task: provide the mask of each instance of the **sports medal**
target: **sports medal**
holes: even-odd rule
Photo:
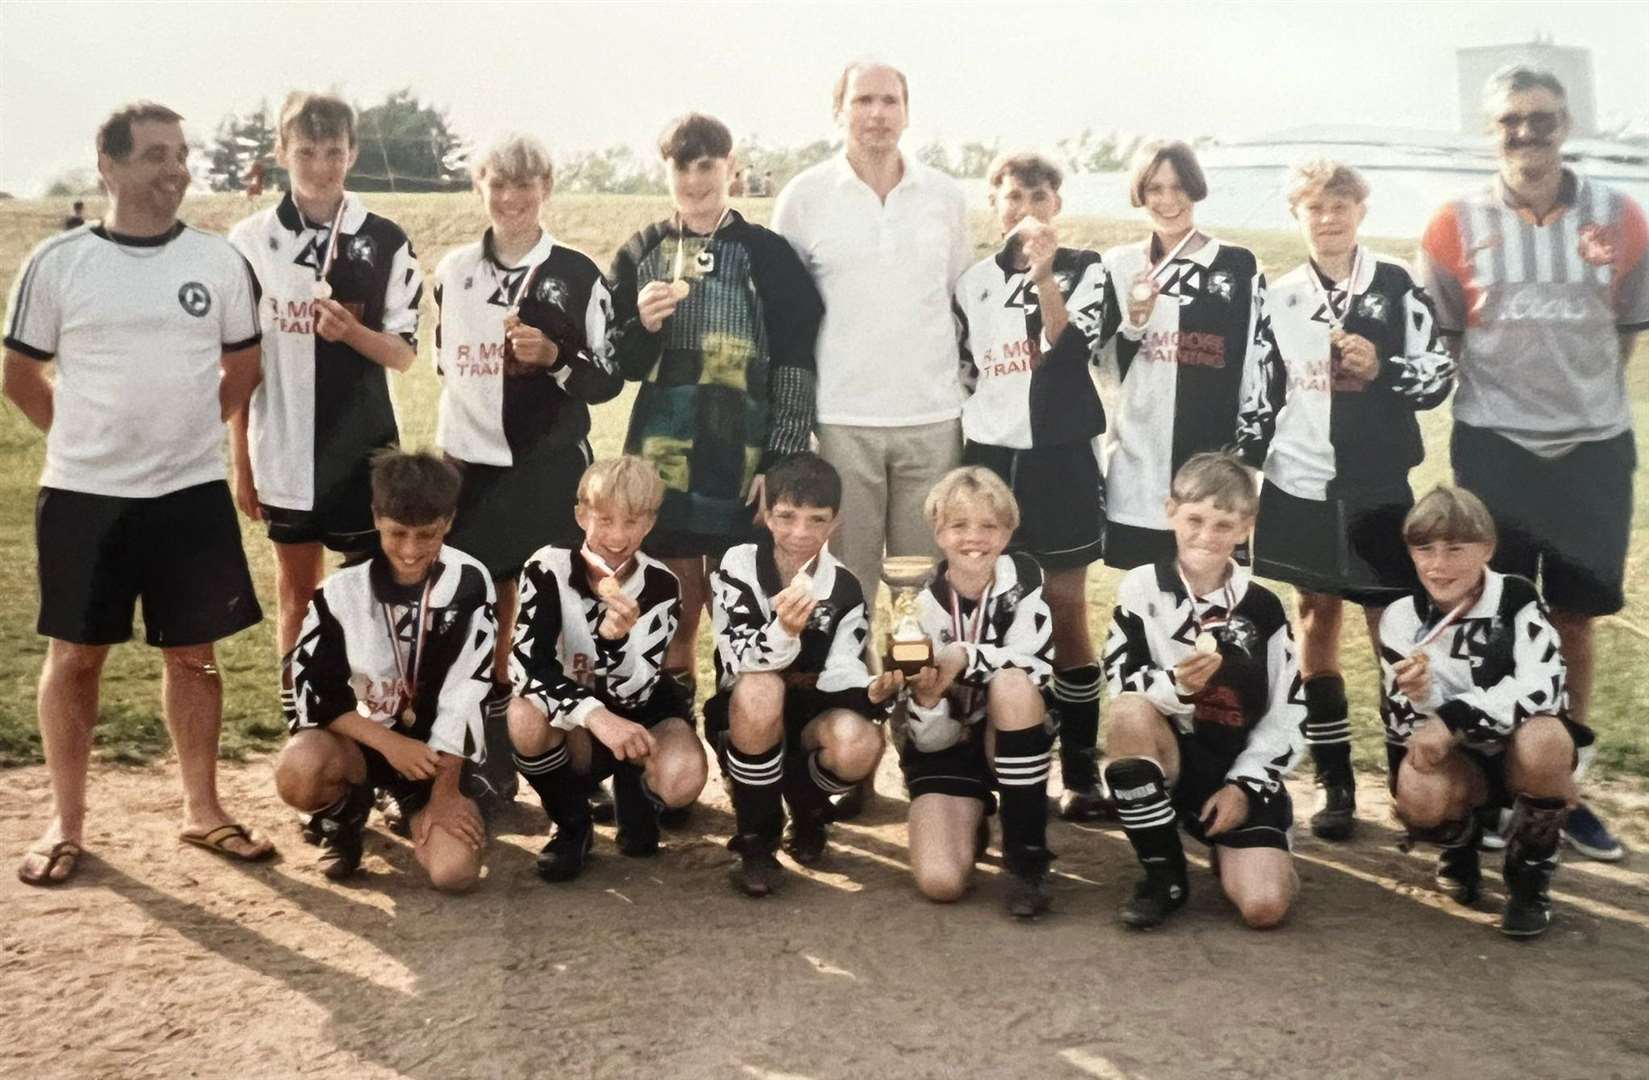
[[[1129,299],[1136,303],[1145,303],[1151,300],[1156,291],[1155,283],[1160,273],[1176,259],[1198,233],[1196,229],[1191,229],[1160,261],[1150,266],[1146,273],[1135,279],[1129,290]]]
[[[1218,646],[1218,640],[1213,633],[1205,630],[1198,634],[1194,643],[1195,651],[1199,654],[1207,655],[1217,652]]]
[[[715,260],[713,252],[706,246],[697,253],[694,258],[695,266],[701,276],[712,274],[715,268]]]
[[[316,280],[312,286],[312,294],[313,298],[322,300],[327,299],[331,299],[333,292],[331,285],[326,280]]]
[[[426,576],[422,597],[415,611],[415,616],[418,620],[418,628],[413,648],[403,662],[399,642],[387,603],[381,603],[380,608],[398,675],[397,697],[399,706],[397,718],[399,725],[410,729],[416,721],[415,702],[417,669],[423,656],[425,633],[429,624],[428,605],[434,577],[432,573]]]
[[[671,294],[678,300],[684,299],[689,295],[691,288],[688,282],[680,278],[673,280],[670,286]]]
[[[1229,563],[1223,587],[1224,614],[1222,618],[1206,621],[1196,614],[1197,596],[1190,586],[1176,560],[1176,569],[1190,606],[1192,627],[1196,632],[1193,642],[1193,649],[1197,655],[1211,655],[1219,652],[1221,643],[1220,629],[1236,621],[1234,612],[1236,601],[1235,594],[1231,582],[1235,566]]]
[[[1329,327],[1329,357],[1332,368],[1337,375],[1343,357],[1342,342],[1347,335],[1343,326],[1344,318],[1351,313],[1362,263],[1362,251],[1360,245],[1355,250],[1350,274],[1346,282],[1344,309],[1343,314],[1336,309],[1332,300],[1331,283],[1325,285],[1321,272],[1312,263],[1308,277],[1322,302]]]
[[[341,222],[345,207],[345,199],[340,196],[340,201],[329,228],[327,247],[321,265],[317,268],[312,290],[313,298],[319,300],[332,299],[334,291],[327,279],[335,259],[341,228]]]

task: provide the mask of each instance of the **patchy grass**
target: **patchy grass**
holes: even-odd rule
[[[42,753],[34,717],[34,688],[45,648],[33,628],[37,599],[31,514],[45,441],[9,404],[0,410],[0,544],[10,556],[0,564],[0,766],[37,762]],[[1599,671],[1593,716],[1601,737],[1599,764],[1603,771],[1649,778],[1649,721],[1644,706],[1644,674],[1649,672],[1649,576],[1644,531],[1649,522],[1639,493],[1627,583],[1628,608],[1598,630]],[[284,731],[278,714],[272,622],[268,620],[220,645],[219,661],[225,677],[224,754],[233,758],[276,746]],[[112,650],[103,687],[98,753],[103,760],[140,763],[164,753],[168,743],[159,710],[159,657],[140,645]],[[588,252],[603,266],[633,231],[670,212],[664,198],[579,196],[553,200],[547,222],[559,240]],[[368,205],[400,223],[412,237],[427,272],[448,249],[479,235],[486,221],[476,198],[466,195],[369,195]],[[1345,646],[1346,673],[1353,709],[1357,759],[1365,766],[1383,768],[1384,759],[1376,709],[1376,670],[1358,619],[1348,611]],[[8,291],[21,260],[33,245],[56,230],[65,209],[55,201],[0,202],[0,286]],[[426,331],[419,347],[423,362],[393,381],[408,445],[425,445],[433,439],[438,385],[428,359],[433,340]],[[1274,276],[1303,259],[1303,244],[1291,233],[1232,231],[1221,235],[1252,247]],[[1138,222],[1073,217],[1062,224],[1066,244],[1102,248],[1141,236]],[[1411,477],[1418,491],[1446,477],[1447,407],[1422,417],[1429,458]],[[222,232],[250,210],[241,196],[211,196],[189,201],[183,219],[203,228]],[[618,452],[633,393],[595,409],[592,440],[599,455]],[[271,552],[259,528],[242,530],[265,612],[273,613]],[[1100,567],[1090,576],[1089,611],[1096,637],[1102,638],[1119,574]],[[1639,344],[1629,384],[1636,407],[1649,400],[1648,347]],[[772,200],[742,200],[738,205],[752,220],[767,222]],[[1413,256],[1413,240],[1373,241],[1372,246],[1405,258]],[[981,211],[973,221],[981,255],[991,241],[989,221]],[[700,640],[701,685],[709,685],[707,628]],[[1645,425],[1639,421],[1640,456]]]

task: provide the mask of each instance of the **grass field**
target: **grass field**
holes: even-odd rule
[[[33,695],[45,644],[34,632],[36,592],[32,509],[45,441],[9,403],[0,412],[0,544],[8,556],[0,565],[0,766],[40,761]],[[1649,779],[1649,719],[1645,718],[1643,673],[1649,673],[1649,581],[1644,495],[1638,493],[1627,583],[1627,609],[1598,628],[1599,671],[1593,718],[1601,736],[1600,771]],[[276,746],[284,732],[277,706],[273,637],[272,558],[260,528],[243,530],[265,614],[272,618],[219,646],[219,661],[225,677],[224,755],[235,758]],[[105,761],[140,763],[151,760],[169,746],[159,711],[159,658],[140,645],[113,650],[104,680],[97,754]],[[590,253],[603,267],[633,230],[669,212],[663,198],[586,196],[554,200],[547,221],[557,239]],[[372,195],[365,201],[409,231],[427,273],[449,248],[478,236],[486,222],[477,200],[471,195]],[[1357,617],[1347,612],[1345,652],[1359,764],[1383,766],[1376,704],[1376,674]],[[53,201],[0,201],[0,284],[8,293],[18,265],[34,244],[55,231],[67,207]],[[427,311],[419,364],[407,375],[393,378],[406,443],[416,446],[432,441],[438,386],[429,357],[433,311]],[[1303,259],[1303,244],[1290,232],[1222,232],[1223,237],[1253,247],[1273,277]],[[1075,217],[1064,224],[1065,243],[1100,248],[1139,237],[1143,227],[1136,223]],[[196,226],[223,232],[249,210],[239,196],[212,196],[188,201],[181,216]],[[1429,458],[1412,476],[1417,491],[1446,476],[1446,406],[1422,418]],[[592,441],[599,455],[619,451],[632,393],[595,409]],[[1118,574],[1097,568],[1090,581],[1089,612],[1096,636],[1101,641]],[[1649,400],[1648,347],[1640,342],[1629,382],[1638,417],[1640,456],[1644,453],[1643,404]],[[765,223],[772,209],[770,199],[740,202],[750,219]],[[1413,240],[1373,242],[1373,247],[1406,258],[1413,254]],[[990,239],[988,222],[982,212],[974,220],[981,255]],[[701,641],[702,684],[708,684],[707,654]]]

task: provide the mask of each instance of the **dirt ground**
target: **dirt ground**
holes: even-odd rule
[[[908,882],[903,799],[882,795],[861,822],[838,826],[821,872],[795,875],[779,897],[757,903],[732,894],[725,880],[730,809],[714,778],[692,823],[657,860],[622,859],[603,833],[588,872],[576,885],[548,888],[531,871],[547,825],[528,791],[501,823],[479,891],[452,899],[427,891],[407,845],[373,826],[364,874],[341,888],[320,877],[262,762],[223,771],[230,804],[281,844],[282,862],[240,869],[174,840],[180,805],[174,768],[96,772],[88,850],[76,882],[58,891],[24,888],[11,871],[48,804],[43,769],[13,770],[0,786],[0,1075],[23,1077],[748,1077],[763,1078],[1017,1076],[1158,1080],[1179,1077],[1642,1077],[1649,1074],[1649,854],[1649,797],[1621,787],[1599,799],[1639,853],[1616,868],[1572,859],[1559,873],[1554,928],[1534,944],[1497,935],[1498,875],[1481,911],[1462,910],[1431,889],[1431,854],[1399,852],[1379,783],[1365,779],[1360,839],[1332,849],[1302,832],[1297,853],[1303,892],[1290,923],[1270,934],[1242,930],[1196,852],[1191,905],[1163,930],[1128,933],[1112,919],[1136,872],[1120,831],[1055,824],[1055,913],[1030,926],[1004,916],[995,850],[972,896],[948,908],[921,900]],[[878,788],[901,790],[887,761]]]

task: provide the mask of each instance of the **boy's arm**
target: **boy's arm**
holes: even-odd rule
[[[1453,386],[1455,375],[1455,362],[1440,340],[1432,301],[1421,288],[1410,281],[1402,299],[1405,339],[1402,355],[1388,357],[1382,363],[1377,382],[1384,383],[1410,407],[1418,411],[1433,409],[1446,399]]]
[[[717,649],[729,671],[735,674],[783,670],[792,664],[801,651],[800,638],[785,628],[776,616],[764,613],[759,597],[760,584],[743,580],[731,574],[725,563],[711,574],[712,619]]]
[[[815,421],[816,343],[825,308],[818,289],[793,249],[778,234],[751,226],[748,248],[752,258],[752,283],[759,299],[772,363],[769,392],[772,407],[767,445],[758,471],[765,473],[778,457],[806,449]]]
[[[324,589],[315,593],[308,608],[295,646],[282,660],[282,706],[290,733],[306,728],[326,728],[343,716],[355,716],[358,700],[350,684],[351,671],[342,626],[332,613]]]
[[[679,584],[672,574],[649,576],[640,599],[645,606],[623,638],[609,639],[597,632],[594,637],[598,654],[597,671],[605,676],[607,692],[612,699],[639,704],[649,699],[660,682],[665,649],[674,636],[680,620]]]
[[[639,264],[645,253],[647,232],[636,234],[615,256],[610,272],[613,334],[612,358],[622,378],[633,381],[644,380],[652,373],[661,358],[664,338],[662,332],[651,332],[642,324],[638,310]]]
[[[1276,418],[1286,401],[1287,376],[1286,365],[1274,338],[1267,329],[1270,346],[1251,355],[1242,372],[1234,450],[1243,461],[1254,468],[1262,468],[1275,432]]]
[[[438,752],[479,761],[485,758],[484,701],[491,691],[495,647],[498,631],[495,590],[489,576],[470,566],[459,567],[459,593],[453,600],[469,607],[468,617],[461,620],[464,624],[462,647],[445,674],[437,698],[435,719],[427,743]]]
[[[1251,798],[1267,798],[1279,790],[1283,779],[1293,768],[1304,748],[1303,727],[1306,715],[1302,683],[1290,627],[1285,618],[1267,641],[1268,701],[1267,711],[1250,731],[1247,744],[1228,771],[1225,779],[1244,788]]]
[[[1543,714],[1555,715],[1566,702],[1566,673],[1559,645],[1559,637],[1538,600],[1532,600],[1516,612],[1509,625],[1500,632],[1512,634],[1510,665],[1491,686],[1473,688],[1456,698],[1443,701],[1435,711],[1452,733],[1472,744],[1503,743],[1530,717]],[[1483,658],[1486,666],[1504,661],[1497,648]]]
[[[614,367],[614,343],[616,335],[612,297],[606,283],[592,265],[591,272],[593,277],[583,322],[582,337],[578,348],[561,351],[549,373],[568,395],[587,404],[599,404],[614,398],[623,387],[623,380]]]
[[[1080,268],[1068,298],[1061,295],[1055,277],[1037,284],[1044,329],[1044,363],[1072,362],[1085,365],[1097,360],[1105,338],[1107,321],[1115,321],[1108,313],[1110,290],[1102,259],[1096,252],[1078,252]],[[1063,320],[1050,319],[1050,311],[1064,316]]]
[[[981,689],[1003,669],[1016,669],[1025,671],[1037,687],[1044,687],[1052,678],[1051,616],[1042,592],[1039,575],[1033,587],[1021,597],[1009,627],[1000,644],[959,642],[966,657],[966,663],[955,681]]]
[[[340,329],[336,335],[322,335],[341,342],[363,357],[390,370],[406,372],[416,360],[417,340],[416,334],[423,289],[423,274],[409,241],[403,241],[394,254],[383,301],[382,330],[373,330],[359,321],[336,300],[319,300],[315,302],[318,310],[330,313],[329,324]],[[317,316],[317,333],[321,332],[322,316]]]
[[[1147,629],[1144,598],[1136,596],[1135,580],[1125,579],[1119,589],[1102,661],[1107,681],[1107,694],[1113,699],[1124,693],[1138,693],[1144,695],[1158,712],[1166,716],[1189,716],[1193,710],[1192,698],[1181,696],[1176,689],[1172,671],[1160,665],[1152,655]]]
[[[536,707],[556,727],[567,730],[587,725],[589,715],[601,707],[599,700],[588,690],[566,675],[559,660],[558,649],[561,633],[560,585],[553,571],[542,562],[534,558],[526,564],[519,579],[519,603],[510,652],[510,677],[514,693]]]
[[[834,706],[850,709],[863,715],[880,714],[887,704],[873,705],[867,693],[872,677],[864,661],[864,654],[870,630],[865,604],[861,601],[838,619],[826,659],[817,681],[817,688],[821,693],[829,695]]]
[[[8,346],[4,351],[3,391],[6,398],[14,403],[29,421],[43,433],[50,432],[54,414],[53,385],[46,372],[47,361],[37,359]]]

